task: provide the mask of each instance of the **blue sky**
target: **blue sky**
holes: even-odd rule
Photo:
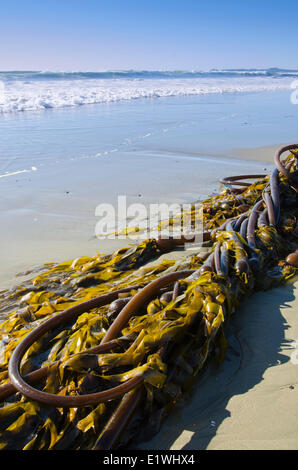
[[[115,69],[182,70],[207,70],[211,68],[265,68],[269,67],[298,68],[298,29],[296,22],[298,15],[298,0],[250,0],[246,1],[236,0],[49,0],[0,0],[0,70],[33,70],[98,71]]]

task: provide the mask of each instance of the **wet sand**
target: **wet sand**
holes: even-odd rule
[[[289,145],[286,141],[285,143],[281,143],[277,145],[273,145],[253,148],[237,148],[230,152],[230,157],[235,158],[240,158],[246,160],[253,161],[258,160],[256,161],[261,161],[269,163],[272,163],[274,156],[278,150],[284,146]]]
[[[211,193],[219,190],[219,179],[229,175],[253,173],[267,174],[273,166],[265,161],[248,161],[239,159],[213,156],[165,153],[144,150],[136,153],[116,153],[111,156],[93,159],[70,162],[62,162],[51,167],[41,168],[29,174],[24,173],[16,176],[2,179],[0,204],[1,220],[0,243],[1,253],[0,288],[7,288],[15,283],[14,275],[18,273],[50,261],[58,262],[84,255],[91,256],[97,253],[108,253],[128,244],[126,240],[98,240],[95,236],[95,227],[98,219],[95,215],[96,208],[100,203],[111,204],[116,208],[118,195],[126,195],[127,204],[140,203],[147,207],[151,203],[189,203],[207,198]]]

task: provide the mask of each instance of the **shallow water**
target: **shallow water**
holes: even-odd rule
[[[206,155],[229,155],[230,150],[242,147],[256,147],[295,141],[297,129],[298,106],[292,104],[290,91],[278,92],[259,92],[145,99],[62,109],[12,113],[0,115],[0,172],[1,180],[15,176],[14,172],[32,171],[32,167],[39,169],[65,161],[70,162],[79,159],[101,159],[119,152],[137,152],[141,150]]]
[[[248,162],[240,149],[291,143],[296,141],[298,106],[291,104],[289,91],[235,93],[134,100],[61,109],[9,113],[0,115],[0,208],[2,225],[0,233],[0,285],[13,282],[13,275],[17,272],[48,261],[60,261],[82,255],[94,255],[96,251],[107,252],[117,249],[117,243],[106,243],[93,238],[96,222],[95,209],[99,203],[117,204],[117,195],[126,195],[129,202],[148,204],[152,202],[189,202],[206,197],[211,191],[219,191],[219,177],[235,174],[268,172],[271,166],[257,149]]]

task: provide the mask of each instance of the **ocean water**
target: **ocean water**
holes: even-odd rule
[[[257,150],[253,161],[243,161],[242,149],[263,147],[297,142],[298,105],[293,104],[291,86],[297,75],[295,71],[251,71],[214,71],[209,73],[123,72],[100,74],[73,73],[1,72],[0,81],[3,85],[0,97],[0,211],[1,217],[0,246],[0,284],[14,282],[15,273],[46,261],[56,261],[99,252],[110,252],[117,248],[94,238],[94,231],[97,221],[95,213],[97,205],[103,203],[117,204],[117,195],[126,195],[129,202],[189,202],[206,197],[210,192],[218,190],[219,177],[235,174],[258,173],[269,170],[270,165],[258,160],[260,154]]]
[[[144,98],[154,98],[174,96],[183,96],[256,91],[277,90],[288,89],[293,81],[298,78],[298,71],[273,69],[265,70],[214,70],[207,72],[154,72],[150,71],[88,72],[76,72],[72,73],[60,72],[0,72],[0,113],[5,113],[29,110],[33,111],[52,108],[60,108],[90,104],[103,103]]]
[[[293,84],[298,77],[298,71],[272,69],[268,70],[249,70],[198,72],[116,72],[94,73],[0,72],[0,161],[0,181],[23,173],[27,174],[64,161],[69,162],[80,159],[101,159],[118,152],[134,152],[146,150],[187,153],[203,155],[227,155],[232,148],[255,147],[296,140],[298,105],[292,104]]]

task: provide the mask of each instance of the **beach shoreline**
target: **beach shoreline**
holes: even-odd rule
[[[0,243],[5,249],[2,254],[2,268],[0,274],[0,289],[12,287],[14,282],[20,282],[21,277],[15,275],[35,268],[49,262],[60,262],[82,256],[94,256],[97,252],[107,254],[130,244],[130,240],[108,239],[100,240],[94,235],[97,219],[95,211],[98,204],[108,203],[116,207],[119,195],[127,197],[127,204],[141,203],[148,207],[149,203],[190,203],[202,200],[220,189],[220,178],[233,174],[259,173],[268,174],[273,165],[273,156],[278,146],[270,146],[260,149],[246,149],[232,152],[228,155],[175,154],[171,152],[141,151],[136,153],[116,154],[110,157],[88,160],[88,165],[82,160],[69,162],[48,168],[3,179],[1,183],[4,191],[0,205],[3,228],[0,234]],[[260,157],[256,160],[245,158],[247,154],[254,155],[254,151]],[[218,167],[215,173],[213,169],[214,163]],[[127,176],[123,181],[122,175],[124,171]]]
[[[184,151],[159,146],[148,148],[144,145],[126,152],[120,151],[99,157],[60,162],[54,165],[41,166],[31,172],[2,178],[0,207],[3,226],[0,236],[0,245],[4,248],[1,255],[0,290],[10,288],[35,276],[33,270],[49,262],[57,263],[83,256],[93,256],[97,253],[109,254],[122,247],[131,244],[129,240],[100,240],[95,237],[96,216],[95,211],[98,204],[109,203],[115,206],[119,195],[126,195],[128,203],[188,203],[202,200],[220,190],[219,178],[230,175],[257,173],[268,174],[274,166],[273,157],[283,143],[256,147],[237,146],[219,151],[217,145],[194,150],[194,145]],[[298,337],[298,322],[297,279],[285,285],[266,292],[258,292],[241,305],[234,317],[229,339],[229,347],[226,360],[220,370],[208,369],[207,374],[198,379],[191,398],[182,406],[178,406],[165,422],[159,434],[138,448],[159,450],[172,449],[180,450],[227,449],[298,449],[298,427],[294,412],[297,408],[298,389],[297,378],[298,365],[291,360]],[[177,251],[161,256],[166,259],[178,259],[191,253]],[[15,276],[19,273],[29,274]]]
[[[70,450],[104,450],[101,463],[127,465],[181,463],[200,464],[216,450],[298,450],[298,192],[298,101],[297,28],[290,27],[290,19],[298,16],[298,2],[208,2],[190,1],[40,2],[15,0],[1,4],[0,101],[0,379],[0,450]]]
[[[150,440],[136,446],[142,450],[213,450],[298,449],[298,426],[293,411],[296,407],[298,395],[297,375],[298,365],[291,360],[298,334],[297,302],[297,291],[298,283],[297,279],[267,292],[258,292],[239,307],[231,323],[227,337],[229,345],[225,361],[219,369],[211,363],[194,384],[191,397],[178,405],[163,424],[159,433]],[[25,252],[21,249],[12,264],[8,264],[0,284],[4,288],[18,284],[34,277],[36,273],[15,277],[16,269],[26,271],[49,261],[59,262],[85,255],[95,256],[96,252],[109,253],[129,244],[126,240],[98,240],[90,235],[92,215],[86,218],[83,201],[90,201],[84,191],[74,196],[75,202],[71,215],[76,215],[77,224],[72,224],[65,234],[65,217],[59,233],[57,220],[61,221],[61,217],[50,219],[57,224],[54,232],[49,231],[47,238],[34,240],[34,224],[25,222],[28,218],[19,218],[21,238],[28,251],[21,261],[16,258]],[[274,153],[277,147],[271,146],[261,150],[247,149],[233,155],[258,155],[258,160],[236,160],[233,167],[232,160],[214,175],[207,171],[204,189],[199,194],[218,191],[219,187],[218,178],[231,173],[254,172],[261,167],[268,168],[268,155]],[[171,202],[176,196],[178,202],[193,200],[195,193],[196,177],[188,177],[187,194],[184,185],[176,186],[173,192],[163,185],[163,193],[150,198],[150,188],[143,187],[143,198],[139,197],[137,188],[132,188],[131,200],[155,200]],[[13,210],[7,217],[6,226],[12,222],[8,252],[16,251],[16,241],[13,237],[13,223],[15,215]],[[198,165],[202,165],[202,161],[191,155],[187,158],[182,158],[186,173]],[[163,255],[153,263],[158,263],[163,259],[179,259],[192,253],[183,251],[175,251]],[[53,196],[52,207],[66,213],[67,205],[58,204],[61,197]],[[209,161],[226,163],[226,157],[211,157]],[[181,176],[177,162],[172,173]],[[48,211],[51,205],[48,192],[45,196]],[[165,162],[163,178],[168,173],[169,165]],[[87,192],[92,195],[92,184],[90,179]],[[172,156],[165,156],[164,162],[174,161]],[[30,243],[36,254],[35,259],[30,253]],[[48,219],[43,230],[50,230]],[[50,234],[55,232],[57,238],[50,240]],[[159,158],[159,171],[164,167]],[[39,202],[42,211],[42,198]],[[27,231],[24,239],[24,226]],[[33,211],[32,201],[28,198]],[[144,171],[142,164],[139,170]],[[270,325],[268,332],[268,317]]]
[[[153,203],[188,203],[206,198],[219,190],[219,179],[232,174],[266,174],[272,170],[275,151],[283,145],[296,140],[296,116],[298,108],[291,104],[289,90],[260,92],[215,94],[134,100],[36,112],[12,112],[1,116],[3,125],[0,129],[0,208],[2,223],[0,235],[1,256],[0,285],[2,289],[14,285],[16,274],[47,262],[58,262],[84,255],[94,255],[97,251],[107,253],[125,245],[125,241],[97,240],[94,235],[97,218],[94,213],[99,204],[108,203],[116,207],[119,194],[126,196],[128,204],[139,203],[146,205]]]

